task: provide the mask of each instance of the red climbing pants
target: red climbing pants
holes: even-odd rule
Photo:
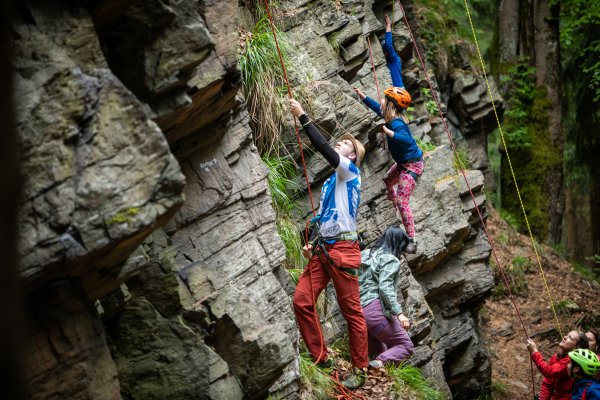
[[[313,254],[308,264],[300,278],[295,291],[293,302],[294,310],[301,335],[312,357],[324,361],[328,359],[325,341],[322,334],[319,320],[315,308],[316,299],[325,288],[332,279],[340,309],[348,325],[350,350],[353,367],[364,368],[368,366],[368,343],[367,328],[360,301],[358,279],[357,275],[361,260],[360,248],[356,241],[338,241],[331,245],[325,245],[331,259],[331,263],[324,254]]]

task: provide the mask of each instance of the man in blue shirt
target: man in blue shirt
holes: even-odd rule
[[[360,199],[360,187],[361,183],[359,166],[365,154],[364,146],[350,134],[344,134],[333,148],[310,120],[298,102],[292,99],[290,103],[291,111],[298,118],[315,149],[322,154],[335,171],[322,186],[319,212],[320,222],[318,233],[320,244],[312,254],[312,245],[305,246],[305,254],[310,257],[308,264],[298,282],[293,300],[294,310],[302,337],[311,355],[321,366],[330,367],[332,363],[328,356],[315,305],[318,296],[326,287],[329,281],[333,281],[340,310],[347,321],[353,370],[349,377],[341,383],[352,390],[365,384],[366,378],[366,368],[368,364],[368,341],[366,324],[360,302],[358,279],[358,269],[361,263],[361,256],[356,229],[356,221]]]

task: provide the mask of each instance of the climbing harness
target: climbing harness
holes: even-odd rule
[[[471,187],[468,181],[462,162],[458,156],[455,144],[453,140],[446,121],[442,113],[440,103],[432,83],[428,72],[422,57],[415,38],[407,18],[407,16],[401,1],[398,2],[401,8],[404,20],[411,37],[415,51],[422,67],[433,98],[436,103],[443,125],[456,160],[466,185],[470,193],[471,197],[479,218],[484,232],[489,243],[495,260],[511,301],[518,317],[521,327],[527,339],[529,336],[518,306],[507,279],[502,266],[497,255],[495,248],[491,239],[484,220],[475,198]],[[534,372],[532,359],[530,361],[532,384],[532,389],[535,396]]]
[[[497,112],[492,92],[488,80],[480,49],[468,5],[466,0],[464,0],[465,7],[469,21],[473,37],[476,47],[480,63],[485,80],[489,96],[492,103],[493,110],[499,130],[502,142],[506,153],[507,159],[516,191],[517,193],[520,205],[526,224],[536,258],[544,285],[549,298],[550,304],[558,330],[559,334],[563,336],[560,324],[554,304],[540,259],[537,248],[528,219],[517,182],[510,157],[508,148],[506,145],[504,134]]]

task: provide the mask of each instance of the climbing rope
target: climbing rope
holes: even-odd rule
[[[411,37],[417,55],[422,67],[433,98],[436,103],[440,117],[452,148],[456,160],[464,180],[468,188],[474,205],[481,222],[482,227],[490,245],[494,257],[504,283],[508,291],[509,297],[518,317],[521,327],[527,339],[529,336],[518,306],[510,288],[510,286],[498,257],[484,220],[475,198],[471,187],[468,181],[462,162],[458,156],[455,144],[453,140],[446,121],[441,110],[441,106],[422,57],[415,38],[407,18],[407,16],[401,1],[399,1],[404,20]],[[533,372],[533,366],[531,363],[532,381],[532,387],[535,395],[534,377]]]
[[[268,0],[264,0],[265,8],[266,9],[272,33],[276,46],[289,98],[293,99],[291,88],[282,54],[279,45],[276,32],[271,13]],[[299,149],[303,171],[307,186],[308,196],[310,200],[312,215],[316,218],[316,213],[312,195],[311,188],[305,161],[302,143],[300,137],[297,118],[294,115],[294,123],[295,133]],[[319,331],[319,336],[323,341],[323,336],[318,315],[316,308],[316,300],[313,285],[312,270],[309,267],[309,279],[314,312],[315,321]],[[319,356],[317,358],[314,363],[318,364],[324,354],[324,343],[321,343]],[[308,223],[305,228],[305,242],[308,246]]]
[[[516,190],[520,205],[526,224],[536,258],[546,291],[548,295],[550,304],[559,333],[562,337],[563,335],[560,323],[558,319],[554,304],[540,259],[535,241],[524,206],[510,157],[508,148],[506,145],[504,134],[498,115],[490,85],[488,80],[479,45],[474,27],[468,5],[466,0],[464,0],[465,9],[468,17],[472,34],[477,50],[479,60],[482,70],[495,117],[497,123],[509,166],[514,185]]]
[[[374,61],[371,44],[370,39],[370,37],[367,37],[368,50],[369,50],[371,64],[378,97],[378,101],[381,102],[382,100],[379,87]],[[381,133],[383,148],[386,149],[386,137],[385,132],[382,131]]]
[[[336,389],[338,393],[331,398],[338,400],[368,400],[366,397],[360,394],[353,392],[345,387],[339,380],[339,375],[336,370],[331,377],[331,378],[336,385]]]

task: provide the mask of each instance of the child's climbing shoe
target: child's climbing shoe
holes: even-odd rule
[[[409,242],[405,249],[405,252],[409,254],[415,254],[417,250],[417,244],[414,238],[409,238]]]
[[[343,386],[349,389],[356,389],[361,387],[365,384],[367,377],[367,373],[366,368],[362,369],[358,368],[353,368],[351,373],[342,383]]]
[[[375,360],[370,361],[368,365],[370,369],[371,368],[382,368],[384,367],[384,363],[380,360],[375,359]]]

